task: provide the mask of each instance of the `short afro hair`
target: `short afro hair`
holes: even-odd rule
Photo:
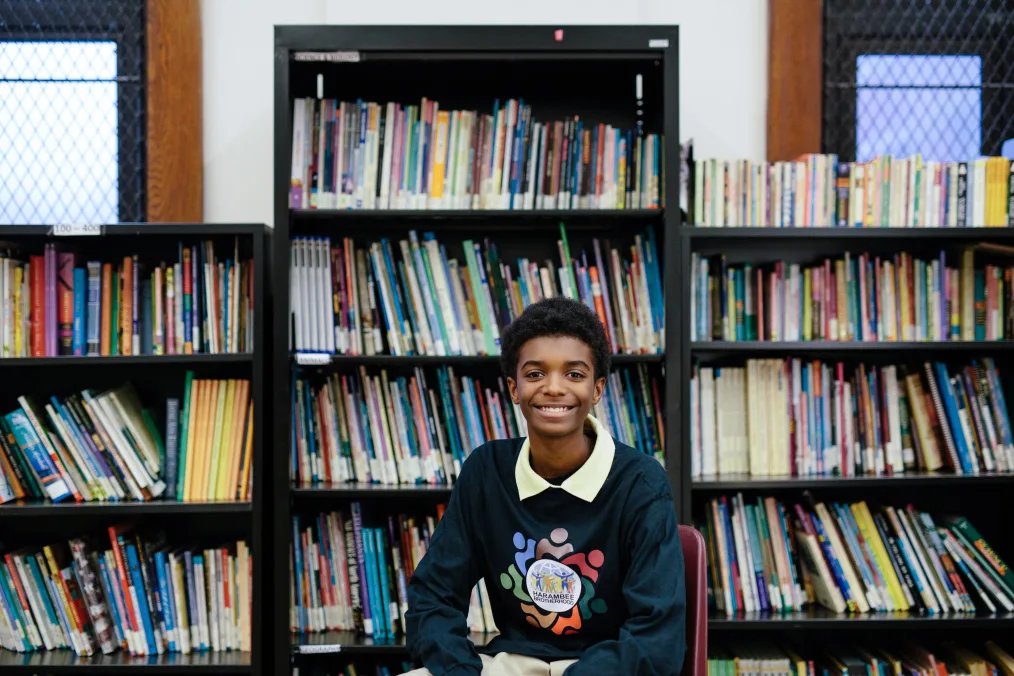
[[[544,299],[527,307],[518,318],[505,328],[501,336],[501,366],[505,377],[515,378],[521,349],[526,342],[536,338],[548,336],[572,337],[585,343],[592,349],[594,378],[608,377],[611,365],[611,349],[604,326],[594,312],[584,303],[569,298],[557,296]]]

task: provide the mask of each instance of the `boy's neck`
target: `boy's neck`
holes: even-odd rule
[[[572,473],[582,466],[590,456],[595,444],[595,438],[586,433],[586,429],[584,425],[566,437],[543,438],[534,433],[529,436],[530,454],[530,464],[535,473],[548,480]]]

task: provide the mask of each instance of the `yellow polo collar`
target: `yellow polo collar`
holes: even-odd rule
[[[520,500],[524,500],[548,489],[559,488],[589,503],[593,501],[604,484],[610,471],[615,452],[614,441],[608,432],[594,416],[589,415],[586,419],[586,426],[590,426],[596,435],[596,441],[590,456],[580,468],[558,486],[551,484],[532,469],[530,459],[530,447],[529,438],[525,439],[520,450],[515,469],[515,476]]]

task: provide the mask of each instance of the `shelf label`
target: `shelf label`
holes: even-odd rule
[[[332,52],[295,52],[292,60],[306,62],[327,62],[350,63],[359,63],[362,59],[360,52],[356,51],[336,51]]]
[[[95,223],[66,223],[64,224],[55,224],[51,226],[49,236],[99,236],[103,234],[103,225]]]
[[[327,645],[300,645],[298,650],[299,654],[320,654],[337,653],[341,652],[341,644],[329,644]]]
[[[649,48],[669,48],[669,39],[649,39]]]
[[[320,366],[330,364],[331,355],[326,353],[296,353],[296,361],[298,365],[305,366]]]

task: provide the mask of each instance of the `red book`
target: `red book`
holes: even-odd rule
[[[74,254],[61,251],[58,255],[57,278],[58,355],[73,355],[73,299],[74,295],[73,282]]]
[[[30,316],[31,334],[30,338],[31,356],[36,357],[45,357],[45,304],[44,299],[45,277],[45,263],[44,256],[30,256],[30,291],[31,301]]]

